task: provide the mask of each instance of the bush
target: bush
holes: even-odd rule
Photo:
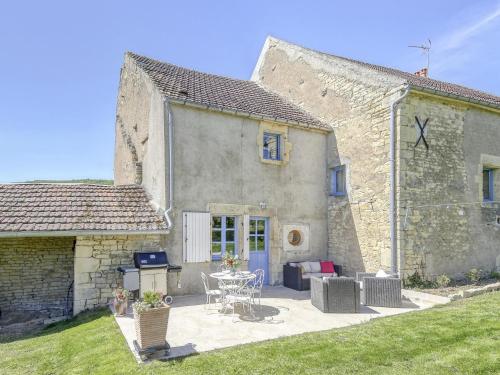
[[[404,281],[404,287],[412,289],[416,289],[414,288],[420,289],[435,288],[437,284],[436,283],[426,279],[419,274],[417,270],[413,275],[407,277]]]
[[[483,275],[483,273],[481,269],[473,268],[466,273],[466,277],[470,282],[475,284],[476,283],[480,281]]]
[[[500,272],[494,271],[493,269],[490,274],[490,278],[495,279],[498,281],[499,279],[500,281]]]
[[[444,274],[437,276],[436,281],[436,282],[439,287],[446,287],[450,285],[451,281],[450,277],[449,277],[445,274]]]

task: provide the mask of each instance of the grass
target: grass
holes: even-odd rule
[[[180,360],[139,365],[135,361],[109,312],[105,310],[82,314],[74,319],[51,326],[35,336],[0,344],[0,369],[2,374],[238,374],[294,374],[298,373],[323,374],[500,374],[500,321],[499,316],[500,292],[494,292],[427,310],[373,320],[365,324],[347,328],[307,334],[206,353]]]

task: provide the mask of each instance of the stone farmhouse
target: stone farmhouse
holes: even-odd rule
[[[461,86],[428,78],[426,70],[413,74],[323,53],[268,37],[250,80],[240,80],[194,71],[127,52],[121,72],[117,106],[115,154],[115,186],[0,184],[0,289],[0,309],[22,308],[57,309],[74,313],[107,303],[121,278],[115,268],[132,264],[133,251],[166,249],[171,263],[183,265],[180,288],[169,278],[170,294],[201,293],[200,271],[214,271],[225,254],[237,254],[248,269],[265,268],[267,285],[282,283],[282,265],[290,261],[329,259],[343,266],[344,272],[391,270],[405,277],[417,272],[429,278],[445,273],[456,277],[474,267],[492,270],[500,260],[500,97]]]

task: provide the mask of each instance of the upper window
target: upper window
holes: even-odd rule
[[[336,167],[331,170],[331,183],[330,194],[336,196],[344,196],[346,193],[346,181],[345,164],[340,166]]]
[[[237,232],[236,217],[232,216],[212,216],[212,244],[211,246],[212,260],[220,260],[226,254],[237,255]]]
[[[281,135],[279,134],[264,132],[263,137],[263,158],[269,160],[274,160],[278,161],[282,160],[281,153]]]
[[[494,199],[493,183],[494,171],[493,169],[483,169],[483,200],[486,201],[493,201]]]

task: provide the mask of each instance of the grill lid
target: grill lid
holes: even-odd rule
[[[134,253],[134,263],[137,268],[157,268],[166,267],[169,265],[167,256],[166,252],[162,251],[163,252],[138,252]]]

